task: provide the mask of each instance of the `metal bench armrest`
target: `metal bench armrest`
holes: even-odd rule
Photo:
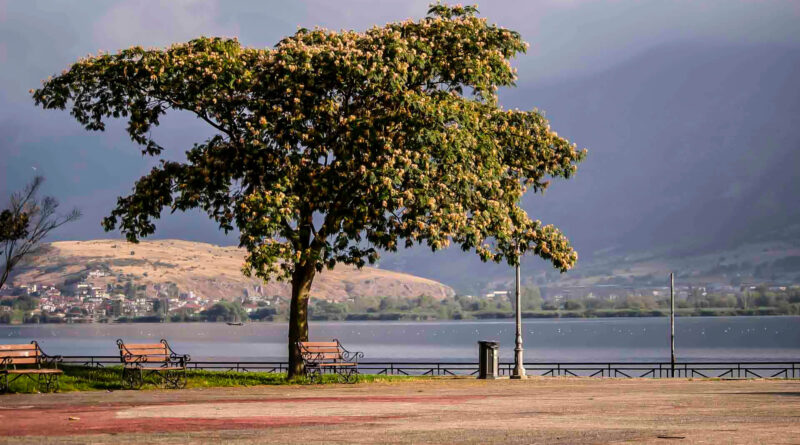
[[[335,339],[341,352],[341,355],[344,360],[348,362],[353,362],[357,363],[359,359],[364,357],[364,353],[359,351],[353,352],[347,350],[341,343],[338,339]]]
[[[362,352],[351,352],[343,349],[342,356],[342,358],[347,362],[352,362],[357,363],[359,359],[364,357],[364,353]]]
[[[63,362],[63,358],[59,355],[55,355],[51,356],[42,353],[41,358],[41,363],[47,367],[52,367],[58,370],[58,365]]]
[[[166,349],[169,353],[169,358],[170,362],[177,363],[181,365],[181,366],[185,366],[187,362],[191,361],[190,355],[186,354],[179,354],[175,353],[171,346],[166,339],[161,339],[160,343],[164,345]]]
[[[171,351],[170,356],[170,362],[175,363],[176,363],[182,366],[186,366],[186,362],[187,363],[192,360],[191,359],[190,355],[186,354],[179,355]]]

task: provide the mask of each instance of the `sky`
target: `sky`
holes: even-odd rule
[[[147,172],[155,160],[142,157],[138,147],[128,140],[121,125],[111,125],[104,133],[88,133],[65,112],[36,109],[28,91],[49,76],[60,72],[79,58],[100,51],[113,51],[133,45],[163,46],[201,36],[237,36],[244,45],[267,48],[300,27],[362,30],[372,25],[425,16],[428,1],[215,1],[211,0],[71,1],[0,0],[0,203],[38,174],[46,176],[45,192],[58,198],[65,210],[76,206],[85,214],[81,221],[61,228],[52,239],[85,239],[119,237],[103,232],[99,222],[115,205],[116,197],[129,193],[135,180]],[[540,1],[493,1],[478,5],[481,15],[500,25],[519,31],[532,48],[514,61],[519,70],[519,90],[525,91],[606,71],[654,48],[672,44],[693,45],[779,45],[793,48],[800,47],[800,1],[612,1],[548,0]],[[223,244],[236,244],[235,236],[221,234],[207,218],[190,215],[165,215],[157,225],[156,238],[179,238]],[[180,160],[184,150],[212,133],[190,117],[168,117],[156,132],[169,157]],[[502,93],[516,105],[537,106],[536,97],[514,98],[512,91]],[[581,146],[591,145],[591,141],[576,141]]]

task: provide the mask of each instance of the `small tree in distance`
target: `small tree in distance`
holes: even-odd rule
[[[187,110],[216,130],[217,134],[187,151],[187,162],[164,161],[136,183],[132,194],[121,199],[103,225],[108,231],[119,227],[131,242],[153,233],[162,210],[202,209],[226,231],[239,228],[241,245],[249,252],[242,271],[266,279],[291,280],[292,290],[289,327],[289,376],[302,372],[302,362],[294,342],[308,339],[308,297],[315,274],[338,263],[360,266],[376,261],[380,251],[423,243],[435,251],[452,244],[477,252],[481,259],[516,264],[519,255],[531,250],[564,272],[578,259],[566,238],[555,228],[531,219],[518,204],[525,190],[544,191],[550,177],[570,177],[585,153],[554,133],[538,111],[505,110],[497,104],[496,88],[513,85],[516,76],[508,60],[527,48],[518,33],[485,22],[474,7],[432,5],[426,18],[376,26],[364,32],[302,29],[270,49],[246,48],[235,39],[201,38],[162,49],[133,48],[83,59],[33,93],[36,103],[51,109],[71,108],[71,114],[89,130],[104,130],[106,118],[127,117],[129,135],[149,155],[158,156],[164,150],[149,133],[168,110]]]
[[[42,242],[50,232],[59,227],[80,217],[80,212],[76,209],[65,215],[57,215],[58,201],[52,197],[39,198],[37,194],[45,178],[37,175],[23,191],[12,194],[8,207],[0,212],[0,252],[3,262],[0,278],[0,289],[4,285],[13,269],[25,258],[38,252],[42,246]]]

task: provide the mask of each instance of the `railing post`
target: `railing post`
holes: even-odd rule
[[[675,335],[674,331],[675,329],[674,306],[674,273],[670,273],[670,337],[671,359],[671,377],[674,378],[675,376],[674,372],[675,366]]]

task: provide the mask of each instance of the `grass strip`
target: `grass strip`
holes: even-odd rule
[[[268,385],[286,385],[311,384],[304,376],[288,381],[286,373],[252,372],[187,370],[187,388],[242,387]],[[121,379],[122,366],[104,367],[90,367],[66,365],[61,367],[65,373],[61,375],[58,392],[85,391],[112,391],[124,389]],[[389,382],[428,379],[432,377],[412,376],[400,376],[364,374],[358,376],[358,383]],[[23,377],[11,383],[8,393],[39,393],[35,382]],[[146,390],[159,389],[153,377],[145,378],[145,385],[139,390]],[[320,384],[330,384],[339,383],[337,375],[325,374]]]

